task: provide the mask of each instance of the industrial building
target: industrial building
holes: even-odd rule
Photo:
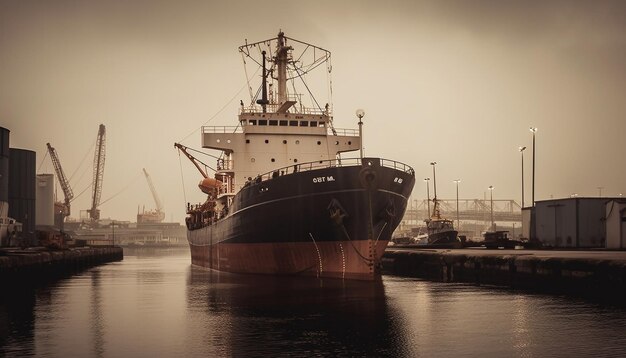
[[[523,232],[525,236],[539,240],[544,246],[564,248],[626,248],[626,243],[623,238],[622,224],[623,217],[624,200],[619,198],[589,198],[575,197],[571,198],[553,199],[535,202],[534,214],[531,208],[523,208]],[[612,236],[610,240],[606,237],[609,232]]]
[[[620,199],[622,198],[608,201],[605,206],[606,212],[606,249],[619,249],[623,250],[626,249],[626,199]]]

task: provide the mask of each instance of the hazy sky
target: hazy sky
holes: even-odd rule
[[[356,128],[355,108],[365,108],[364,129],[365,154],[398,160],[414,167],[418,181],[413,193],[416,200],[425,198],[424,177],[432,176],[430,162],[436,160],[439,197],[454,198],[454,179],[461,178],[461,198],[481,198],[489,185],[495,186],[494,197],[520,200],[521,182],[519,145],[525,145],[526,203],[530,203],[531,159],[529,126],[537,126],[536,200],[577,194],[596,197],[600,185],[604,196],[626,193],[626,170],[624,163],[626,124],[626,1],[280,1],[40,0],[0,0],[0,125],[11,130],[11,147],[37,150],[38,167],[44,157],[46,141],[56,148],[76,195],[90,185],[95,138],[100,122],[107,126],[106,164],[102,197],[101,216],[134,221],[138,206],[155,207],[141,169],[147,168],[165,205],[166,219],[183,219],[185,201],[200,202],[204,198],[196,186],[200,176],[186,158],[181,159],[186,191],[184,195],[179,160],[173,142],[200,148],[199,127],[211,119],[211,125],[235,125],[239,99],[246,101],[245,76],[237,46],[275,36],[280,28],[289,36],[332,51],[334,117],[337,128]],[[90,207],[90,189],[72,203],[73,216]],[[38,173],[53,173],[53,166],[47,157]]]

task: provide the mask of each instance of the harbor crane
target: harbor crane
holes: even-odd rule
[[[145,210],[137,215],[137,223],[156,223],[161,222],[165,219],[165,214],[163,211],[163,207],[151,178],[145,168],[143,168],[143,172],[147,181],[156,206],[156,210],[146,212]]]
[[[74,195],[68,180],[65,175],[60,162],[57,151],[52,147],[50,143],[46,143],[47,147],[50,156],[53,163],[54,169],[64,194],[64,202],[55,202],[54,207],[55,205],[55,225],[61,229],[63,229],[64,218],[70,215],[70,203],[73,199]]]
[[[94,155],[93,178],[92,186],[93,192],[91,209],[88,210],[89,216],[92,221],[97,221],[100,217],[100,211],[98,207],[100,203],[105,160],[105,138],[106,132],[104,124],[100,124],[96,143],[96,147]]]

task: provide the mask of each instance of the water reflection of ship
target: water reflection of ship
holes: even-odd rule
[[[382,279],[372,281],[321,279],[310,277],[276,276],[266,275],[254,276],[207,270],[192,266],[188,275],[187,290],[187,310],[194,318],[190,320],[190,344],[203,344],[200,350],[214,356],[282,356],[287,352],[293,356],[336,356],[348,353],[354,356],[395,356],[409,345],[398,326],[399,322],[388,304]],[[219,331],[212,328],[216,326],[222,327]]]

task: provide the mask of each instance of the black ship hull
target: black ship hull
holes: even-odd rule
[[[361,165],[345,166],[334,166],[282,175],[247,185],[234,196],[230,211],[224,218],[206,226],[196,226],[188,221],[188,239],[194,265],[230,272],[265,274],[298,274],[340,278],[373,279],[378,272],[382,255],[393,232],[403,217],[415,180],[413,171],[408,167],[396,168],[399,163],[370,158],[364,158]]]

